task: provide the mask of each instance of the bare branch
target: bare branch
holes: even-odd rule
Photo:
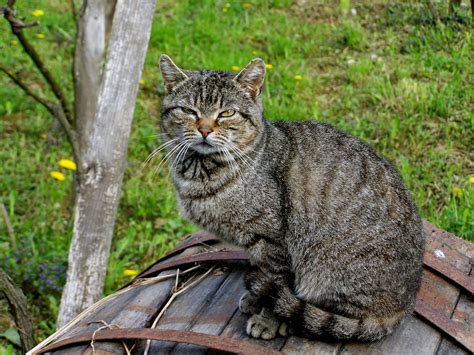
[[[16,19],[16,14],[13,7],[15,0],[10,0],[8,3],[8,7],[4,7],[2,10],[4,16],[10,24],[12,32],[19,40],[23,48],[32,60],[47,82],[51,88],[54,94],[58,98],[68,122],[73,122],[70,110],[69,110],[66,98],[61,88],[49,71],[41,59],[37,52],[24,35],[22,31],[23,29],[37,25],[37,22],[29,23],[24,23]]]
[[[54,104],[36,94],[11,70],[0,64],[0,71],[3,71],[6,75],[10,77],[14,83],[18,85],[24,92],[35,100],[42,105],[52,114],[54,114],[51,108]]]
[[[40,96],[34,92],[11,70],[0,64],[0,71],[4,72],[8,77],[24,91],[27,95],[31,97],[46,108],[50,114],[58,120],[63,128],[71,144],[76,162],[80,161],[78,137],[76,132],[67,118],[65,114],[61,105],[55,104]]]

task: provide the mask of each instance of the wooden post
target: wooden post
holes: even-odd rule
[[[63,292],[57,326],[63,326],[82,310],[101,298],[107,264],[125,167],[129,137],[138,87],[149,39],[155,6],[155,0],[117,0],[111,32],[105,67],[100,87],[96,111],[90,137],[80,144],[81,155],[78,181],[74,229],[70,248],[67,281]]]

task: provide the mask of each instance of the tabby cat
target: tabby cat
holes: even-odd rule
[[[172,175],[184,215],[201,228],[246,249],[251,259],[251,268],[246,277],[247,292],[240,298],[240,311],[252,314],[247,323],[247,333],[256,338],[270,339],[293,332],[303,336],[374,341],[390,333],[413,308],[416,294],[420,285],[424,239],[421,222],[415,205],[395,168],[363,142],[327,124],[312,121],[297,123],[269,122],[264,119],[260,96],[265,74],[265,63],[260,59],[254,59],[238,74],[221,71],[186,71],[179,69],[167,55],[161,55],[160,65],[167,93],[162,103],[160,124],[172,164]]]

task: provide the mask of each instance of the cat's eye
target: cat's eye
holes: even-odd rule
[[[227,110],[225,111],[224,111],[220,113],[219,112],[219,117],[230,117],[232,116],[237,112],[233,110]]]
[[[185,107],[180,107],[180,108],[184,113],[192,115],[196,115],[196,111],[193,110]]]

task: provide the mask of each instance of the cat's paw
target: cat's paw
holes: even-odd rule
[[[260,313],[261,309],[261,306],[259,306],[258,301],[256,297],[250,294],[250,292],[245,292],[247,293],[243,294],[239,302],[239,308],[242,313],[247,314],[256,314]]]
[[[278,332],[280,336],[286,337],[290,335],[293,335],[294,333],[293,329],[285,322],[281,322],[280,326],[279,327]]]
[[[276,337],[278,331],[280,326],[280,322],[274,317],[269,317],[264,315],[260,314],[255,314],[248,319],[246,330],[247,334],[255,338],[260,338],[266,340],[270,340]]]

